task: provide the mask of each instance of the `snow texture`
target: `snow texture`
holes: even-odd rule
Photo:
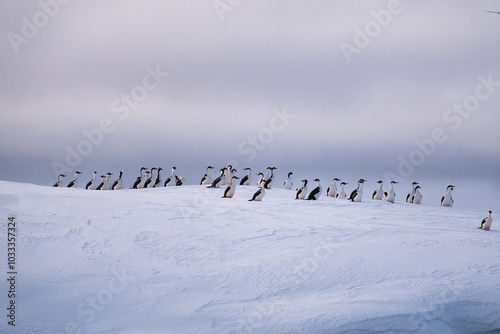
[[[9,326],[4,315],[0,325],[0,333],[380,333],[463,333],[496,332],[500,327],[500,235],[494,219],[491,232],[477,229],[486,213],[468,210],[370,200],[367,193],[360,204],[322,196],[316,201],[293,200],[296,192],[282,189],[268,189],[262,202],[248,202],[257,186],[238,186],[233,199],[221,198],[224,190],[196,186],[114,191],[90,191],[82,189],[57,188],[0,181],[1,253],[6,254],[7,217],[13,215],[17,217],[18,305],[16,327]],[[4,280],[0,301],[5,314],[6,289]],[[0,265],[1,271],[7,273],[6,255]]]

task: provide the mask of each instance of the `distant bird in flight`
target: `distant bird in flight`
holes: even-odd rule
[[[494,11],[487,11],[485,12],[491,13],[500,14],[500,12]]]

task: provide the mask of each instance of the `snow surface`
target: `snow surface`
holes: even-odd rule
[[[209,189],[199,186],[113,191],[96,191],[49,187],[0,181],[1,254],[6,254],[7,217],[14,214],[17,219],[18,294],[16,327],[9,326],[5,317],[7,301],[5,279],[0,292],[3,313],[0,333],[376,333],[458,333],[495,332],[500,326],[500,234],[494,212],[492,230],[487,232],[477,229],[486,212],[413,204],[372,201],[366,193],[361,204],[321,196],[318,201],[295,201],[293,191],[278,189],[268,190],[262,202],[248,202],[257,187],[239,186],[233,199],[221,199],[223,189]],[[6,256],[2,256],[0,270],[6,274]]]

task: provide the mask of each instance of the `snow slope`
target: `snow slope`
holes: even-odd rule
[[[268,191],[262,202],[248,202],[256,187],[238,187],[234,199],[221,199],[223,189],[207,189],[201,186],[115,191],[88,191],[81,189],[56,188],[0,181],[1,271],[6,272],[6,243],[7,217],[14,214],[17,218],[18,304],[16,327],[9,326],[3,314],[0,333],[366,333],[464,333],[487,332],[500,328],[500,233],[495,218],[490,232],[477,229],[486,213],[430,206],[372,201],[366,193],[363,203],[351,203],[322,196],[318,201],[294,201],[294,191],[274,189]],[[3,281],[0,301],[4,311],[8,301]]]

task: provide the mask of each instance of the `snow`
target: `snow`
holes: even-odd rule
[[[91,191],[0,181],[1,254],[6,254],[7,217],[15,214],[17,221],[17,249],[18,267],[16,328],[9,326],[3,314],[0,333],[365,333],[471,333],[492,331],[500,329],[500,232],[496,229],[495,214],[491,232],[477,229],[486,213],[472,210],[370,200],[367,193],[360,204],[322,196],[316,201],[294,201],[295,191],[280,189],[268,190],[262,202],[248,202],[257,186],[238,186],[233,199],[222,199],[223,189],[207,189],[203,186],[192,185],[179,187],[113,191]],[[0,291],[3,309],[7,302],[5,291]],[[0,270],[7,273],[6,260],[1,260]]]

